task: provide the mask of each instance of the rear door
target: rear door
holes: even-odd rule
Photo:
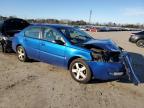
[[[27,52],[28,57],[38,60],[39,60],[39,56],[40,44],[40,38],[42,34],[42,30],[41,27],[31,26],[33,27],[28,28],[25,32],[24,43],[26,52]]]

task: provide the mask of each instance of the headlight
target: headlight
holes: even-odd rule
[[[106,52],[98,53],[92,52],[91,54],[94,61],[105,62],[119,62],[121,58],[121,52]]]
[[[131,37],[134,39],[138,39],[138,37],[134,35]]]

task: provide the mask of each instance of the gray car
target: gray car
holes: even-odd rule
[[[137,46],[140,47],[144,48],[144,31],[143,31],[136,33],[132,33],[129,39],[130,42],[135,43],[136,43]]]

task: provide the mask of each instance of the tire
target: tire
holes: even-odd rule
[[[6,46],[7,45],[2,45],[2,49],[3,53],[8,53]]]
[[[3,47],[1,41],[0,44],[0,51],[3,52]]]
[[[25,50],[22,46],[18,46],[17,49],[17,53],[18,59],[22,62],[27,62],[29,59],[28,58]]]
[[[89,82],[92,78],[92,75],[89,67],[84,60],[83,60],[79,58],[80,59],[76,59],[71,62],[70,67],[70,73],[73,79],[78,82],[80,83],[84,83],[85,84]]]
[[[3,53],[7,53],[7,50],[5,46],[6,46],[4,41],[3,41],[0,43],[2,50]]]
[[[144,40],[142,39],[141,39],[137,41],[136,45],[139,47],[144,48]]]

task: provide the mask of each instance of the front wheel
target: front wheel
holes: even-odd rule
[[[23,47],[22,46],[18,46],[17,48],[17,52],[18,58],[21,62],[25,62],[28,61],[28,58],[26,53]]]
[[[72,78],[78,82],[83,83],[87,83],[91,80],[92,76],[89,66],[86,64],[84,60],[80,59],[77,59],[73,61],[72,62],[70,65],[70,71]]]
[[[142,40],[138,40],[137,43],[136,43],[138,47],[144,48],[144,40],[140,39]]]

